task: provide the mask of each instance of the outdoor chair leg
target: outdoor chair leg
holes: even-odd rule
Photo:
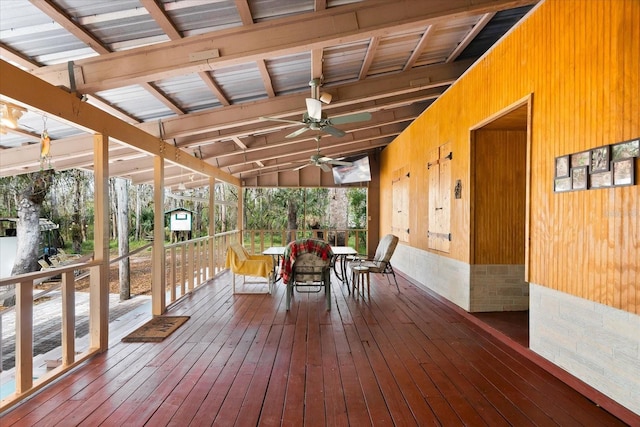
[[[398,291],[399,294],[400,292],[399,286],[398,284],[394,270],[390,263],[387,264],[387,269],[390,271],[386,273],[389,284],[391,284],[389,276],[389,274],[390,272],[392,276],[393,274],[394,281]]]
[[[326,297],[326,302],[327,310],[330,311],[331,309],[331,289],[330,274],[330,270],[327,269],[324,273],[324,281]]]
[[[286,285],[286,310],[289,311],[290,309],[291,301],[293,290],[293,285],[291,281]]]

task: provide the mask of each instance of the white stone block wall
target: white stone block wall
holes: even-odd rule
[[[534,351],[637,414],[640,414],[640,316],[535,284],[530,284],[530,348]]]
[[[391,260],[392,266],[422,286],[435,292],[469,312],[470,306],[470,268],[468,264],[405,245],[399,243]]]
[[[524,265],[471,265],[470,312],[486,312],[519,311],[527,310],[529,306],[529,285],[524,279]]]

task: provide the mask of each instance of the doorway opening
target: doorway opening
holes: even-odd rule
[[[528,253],[530,166],[530,135],[531,97],[527,97],[484,121],[471,130],[472,207],[471,218],[471,287],[470,312],[489,326],[522,346],[528,347],[529,317]]]

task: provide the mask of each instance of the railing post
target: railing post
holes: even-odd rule
[[[75,284],[73,271],[68,271],[62,274],[62,287],[61,291],[62,311],[62,366],[70,366],[75,360]]]
[[[177,275],[176,272],[177,268],[176,251],[176,247],[172,246],[170,249],[170,283],[168,284],[170,289],[170,298],[172,302],[176,300],[176,279]]]
[[[16,331],[15,355],[16,371],[16,394],[26,393],[33,385],[33,281],[18,282],[15,289],[16,295],[16,319],[15,323]]]
[[[191,242],[187,244],[188,252],[188,261],[189,267],[187,279],[188,283],[188,286],[185,286],[185,295],[189,290],[193,290],[194,286],[195,263],[194,250],[194,244],[195,243]]]

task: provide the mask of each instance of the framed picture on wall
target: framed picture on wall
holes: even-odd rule
[[[561,156],[555,159],[555,178],[565,178],[570,176],[569,155]]]
[[[590,185],[589,183],[590,188],[604,188],[611,187],[613,183],[612,178],[612,173],[610,170],[605,172],[593,173],[589,175],[590,177]]]
[[[640,139],[634,139],[636,140],[627,141],[612,145],[612,160],[614,161],[627,158],[640,157]]]
[[[591,165],[590,170],[592,174],[598,172],[609,171],[610,153],[610,146],[603,146],[591,150]]]
[[[571,177],[565,177],[563,178],[556,178],[554,181],[554,192],[563,192],[570,191],[572,188],[572,182]]]
[[[589,150],[578,153],[572,154],[571,157],[571,167],[574,168],[582,166],[589,166],[590,158],[591,158],[591,154],[590,150]]]
[[[613,185],[618,186],[635,185],[635,173],[634,169],[635,163],[635,158],[626,158],[624,159],[616,160],[612,162],[613,176]]]
[[[571,169],[572,187],[573,190],[586,190],[588,187],[588,166],[584,165],[586,166],[575,167]]]

